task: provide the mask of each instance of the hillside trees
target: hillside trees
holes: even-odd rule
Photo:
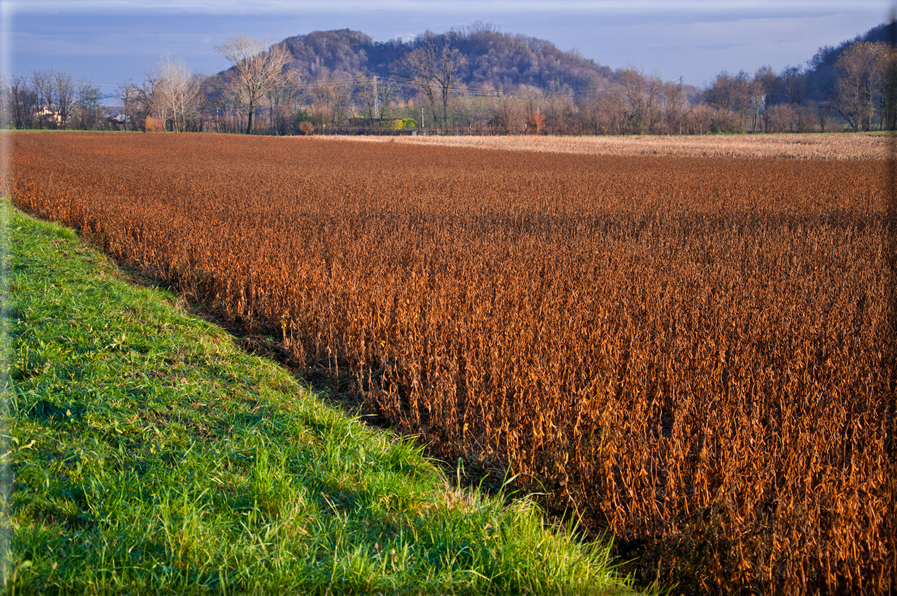
[[[585,58],[576,51],[564,52],[548,41],[521,35],[500,32],[496,26],[486,23],[475,23],[471,26],[442,33],[428,33],[409,41],[395,39],[377,43],[364,33],[347,29],[332,31],[317,31],[285,39],[281,44],[291,55],[289,68],[299,70],[311,80],[324,69],[337,73],[376,75],[382,80],[394,75],[393,65],[406,54],[419,48],[426,38],[438,44],[447,44],[456,49],[466,58],[467,66],[458,73],[457,82],[466,84],[477,92],[485,85],[510,89],[524,84],[539,87],[547,91],[556,83],[583,92],[599,80],[613,77],[612,69]]]
[[[251,134],[253,125],[253,117],[262,99],[268,91],[282,79],[284,67],[289,60],[289,56],[282,46],[278,45],[269,47],[267,43],[250,36],[242,35],[238,37],[229,37],[214,49],[233,65],[232,76],[244,100],[248,116],[246,134]]]
[[[325,70],[332,73],[339,72],[352,74],[360,72],[368,72],[382,76],[388,74],[388,65],[402,53],[403,43],[374,43],[370,37],[362,32],[343,29],[334,31],[315,31],[308,34],[288,38],[277,44],[289,54],[288,66],[312,79]]]
[[[846,50],[859,43],[880,43],[891,44],[895,37],[895,27],[897,27],[897,21],[892,20],[874,27],[865,33],[857,36],[852,40],[847,40],[835,46],[828,45],[820,47],[814,56],[807,63],[807,71],[809,89],[808,98],[823,104],[828,101],[836,86],[836,70],[835,66]],[[837,108],[832,107],[837,113]]]

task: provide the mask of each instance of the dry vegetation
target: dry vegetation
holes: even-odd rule
[[[419,145],[443,146],[506,150],[624,156],[727,157],[821,159],[886,159],[890,154],[888,137],[881,135],[846,135],[842,134],[820,135],[783,135],[758,134],[754,135],[712,136],[610,136],[576,137],[530,136],[443,136],[363,137],[351,139],[375,142],[395,142]],[[346,137],[317,137],[330,140],[346,140]]]
[[[695,591],[885,591],[894,577],[894,463],[885,440],[893,425],[886,331],[886,204],[883,161],[622,157],[479,150],[459,148],[202,136],[17,135],[15,139],[16,203],[33,213],[73,225],[118,258],[155,275],[248,328],[274,330],[297,358],[352,372],[366,400],[400,428],[420,434],[446,457],[510,465],[527,488],[543,486],[555,503],[577,510],[591,529],[616,533],[622,557],[636,559],[639,573]]]

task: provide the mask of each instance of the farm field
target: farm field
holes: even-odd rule
[[[462,488],[425,458],[413,440],[370,427],[329,406],[275,362],[241,351],[230,334],[184,311],[182,300],[167,291],[136,282],[68,229],[12,211],[5,199],[0,205],[8,220],[12,251],[2,253],[12,294],[3,303],[13,349],[8,367],[13,389],[4,392],[4,457],[14,472],[1,478],[9,516],[3,526],[3,593],[172,594],[370,594],[381,593],[468,594],[549,593],[632,594],[630,583],[609,569],[607,543],[584,544],[557,524],[548,525],[531,499],[509,501]]]
[[[351,142],[360,141],[432,146],[478,148],[483,149],[618,156],[724,157],[759,158],[822,159],[887,159],[891,153],[889,137],[881,134],[754,134],[748,135],[704,136],[584,136],[567,137],[545,136],[401,136],[394,137],[370,136],[351,138]],[[322,136],[315,139],[331,141],[346,141],[348,137]]]
[[[894,459],[886,441],[894,422],[888,367],[895,338],[887,333],[888,308],[886,161],[871,159],[792,159],[592,155],[356,142],[214,136],[29,134],[14,136],[15,204],[34,214],[72,226],[113,256],[217,311],[251,333],[273,334],[295,360],[350,376],[363,399],[399,429],[420,436],[441,457],[487,467],[510,467],[522,489],[543,492],[546,505],[572,513],[592,532],[610,531],[617,536],[617,553],[642,577],[696,592],[760,590],[884,591],[894,576]]]

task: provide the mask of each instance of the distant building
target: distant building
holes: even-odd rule
[[[34,117],[38,119],[45,119],[55,123],[57,126],[61,126],[65,125],[65,119],[56,111],[51,110],[47,107],[43,107],[40,111],[34,113]]]

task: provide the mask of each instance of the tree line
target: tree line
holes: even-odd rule
[[[777,74],[767,67],[759,69],[752,76],[742,71],[735,76],[723,72],[704,90],[703,100],[721,120],[714,124],[718,129],[736,132],[832,132],[846,129],[854,131],[893,130],[897,124],[897,80],[894,75],[897,70],[897,51],[891,44],[883,42],[857,42],[845,48],[833,67],[830,87],[820,89],[817,80],[819,74],[808,68],[789,67]]]
[[[32,75],[7,77],[0,81],[6,120],[14,128],[50,128],[236,132],[250,134],[391,134],[408,132],[486,134],[680,134],[883,130],[897,128],[897,51],[889,42],[859,38],[836,49],[824,48],[805,66],[789,66],[778,72],[765,66],[752,73],[721,73],[701,88],[663,79],[636,66],[612,70],[574,53],[562,54],[548,42],[499,33],[493,26],[480,24],[438,35],[429,31],[406,43],[375,44],[361,32],[342,31],[313,34],[273,44],[248,36],[229,37],[214,49],[232,65],[229,69],[211,76],[196,75],[184,62],[166,55],[138,81],[123,82],[118,88],[119,110],[103,109],[99,89],[88,80],[75,80],[60,71],[35,71]],[[563,76],[545,84],[547,63],[563,64]],[[496,46],[505,58],[505,70],[496,66]]]
[[[88,79],[75,79],[66,73],[55,70],[36,70],[29,76],[5,76],[0,72],[0,105],[7,126],[18,129],[39,129],[62,128],[93,129],[104,127],[105,117],[100,89]]]

